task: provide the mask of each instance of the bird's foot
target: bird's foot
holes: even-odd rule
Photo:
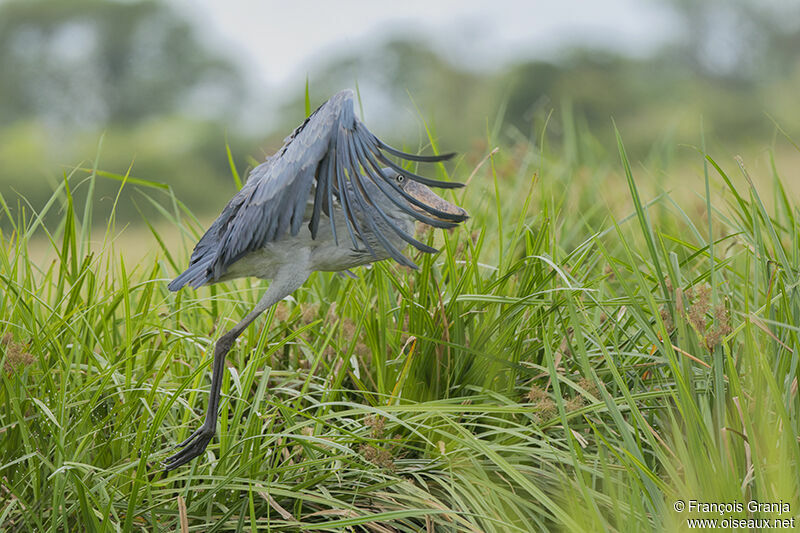
[[[182,449],[173,455],[165,459],[163,463],[166,472],[175,469],[184,464],[192,460],[203,453],[211,440],[215,432],[214,428],[209,428],[204,424],[190,435],[187,439],[175,446]]]

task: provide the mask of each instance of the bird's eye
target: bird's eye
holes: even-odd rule
[[[398,183],[403,183],[405,179],[405,176],[399,173],[396,179]]]

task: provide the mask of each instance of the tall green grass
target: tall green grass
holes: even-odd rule
[[[673,511],[675,500],[789,502],[794,517],[800,508],[800,429],[797,398],[800,246],[797,204],[784,193],[776,163],[769,179],[775,195],[765,202],[744,166],[732,177],[701,148],[702,180],[726,187],[727,206],[706,199],[702,218],[666,193],[647,199],[618,134],[618,160],[604,154],[590,136],[572,127],[560,149],[523,139],[492,154],[455,198],[473,217],[453,233],[422,232],[442,252],[416,257],[417,273],[384,262],[358,271],[358,280],[320,273],[247,330],[229,355],[218,434],[205,454],[186,467],[163,476],[160,461],[199,424],[206,406],[212,343],[255,304],[265,286],[249,280],[169,294],[164,282],[180,271],[201,228],[191,211],[161,185],[92,169],[67,175],[43,210],[34,213],[0,194],[0,207],[11,231],[0,236],[0,529],[11,531],[118,530],[273,531],[668,531],[685,529],[688,514]],[[118,179],[120,195],[135,194],[183,233],[182,246],[166,243],[151,220],[153,256],[131,265],[112,218],[101,232],[92,216],[94,183],[100,179]],[[627,194],[628,213],[621,217],[598,201],[602,189]],[[36,264],[30,258],[30,241],[48,242],[53,261]],[[40,224],[46,214],[59,213],[57,227]],[[78,188],[86,199],[82,206],[72,200]],[[459,175],[474,170],[462,161]]]

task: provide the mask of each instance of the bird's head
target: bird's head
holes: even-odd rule
[[[436,210],[452,215],[454,217],[443,218],[432,213],[419,206],[409,202],[404,197],[403,201],[409,204],[412,209],[424,216],[445,222],[461,222],[469,218],[468,213],[462,208],[442,198],[425,185],[408,178],[401,173],[389,168],[383,168],[384,175],[395,181],[396,185],[408,195],[419,202]]]

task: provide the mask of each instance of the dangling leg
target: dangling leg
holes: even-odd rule
[[[221,336],[215,345],[210,393],[208,407],[204,423],[184,441],[177,445],[183,449],[165,460],[165,471],[170,471],[188,462],[203,453],[215,433],[220,395],[220,391],[224,373],[225,359],[236,338],[262,313],[301,286],[310,274],[299,268],[296,270],[284,269],[274,278],[265,294],[250,313],[235,326]]]

